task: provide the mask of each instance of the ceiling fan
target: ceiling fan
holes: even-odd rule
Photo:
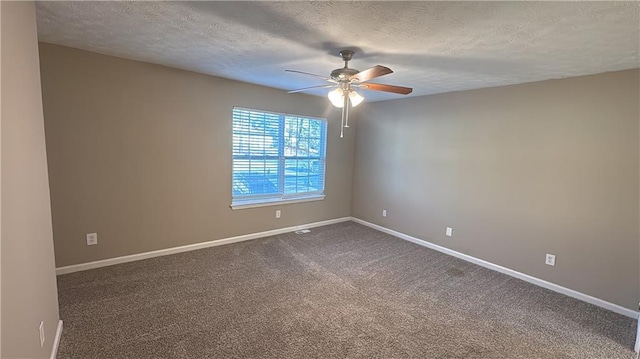
[[[348,127],[348,112],[349,104],[354,107],[361,103],[365,99],[354,90],[357,88],[367,90],[390,92],[405,95],[412,93],[412,88],[368,82],[372,79],[392,73],[394,72],[387,67],[379,65],[374,66],[368,69],[361,71],[348,67],[348,63],[354,55],[354,51],[350,50],[343,50],[339,53],[345,63],[344,67],[336,69],[331,72],[329,77],[295,70],[286,70],[284,71],[307,75],[322,79],[329,82],[331,84],[320,85],[308,87],[290,91],[287,93],[294,93],[321,88],[337,88],[328,93],[328,98],[335,107],[342,108],[342,120],[341,137],[343,137],[343,130]]]

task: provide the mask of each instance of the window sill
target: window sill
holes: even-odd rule
[[[263,200],[239,201],[230,205],[233,210],[245,209],[262,207],[280,205],[290,204],[324,200],[325,195],[311,195],[313,196],[298,197],[286,199],[273,199]]]

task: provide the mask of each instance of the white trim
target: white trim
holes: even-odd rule
[[[324,200],[326,196],[322,194],[320,195],[313,195],[301,197],[288,198],[264,199],[254,199],[245,201],[245,203],[241,203],[244,201],[237,201],[234,205],[233,203],[229,206],[234,210],[270,206],[283,205],[297,203],[316,201]]]
[[[292,232],[303,229],[316,227],[343,222],[351,220],[351,217],[343,217],[334,219],[267,231],[243,235],[210,241],[182,246],[141,253],[85,263],[56,268],[56,274],[60,275],[97,268],[151,258],[206,248],[249,240],[285,233]]]
[[[58,350],[61,337],[63,328],[63,321],[59,320],[57,327],[55,336],[51,353],[50,358],[51,359],[56,359],[57,357]]]
[[[640,315],[638,315],[637,331],[635,344],[634,349],[634,350],[636,354],[636,359],[638,356],[639,353],[640,355]]]
[[[417,244],[461,259],[511,276],[542,287],[609,310],[628,317],[634,318],[638,318],[639,313],[635,311],[580,292],[516,271],[496,264],[437,245],[415,237],[356,218],[352,218],[353,221],[391,235]],[[638,347],[638,343],[636,343],[636,350]]]

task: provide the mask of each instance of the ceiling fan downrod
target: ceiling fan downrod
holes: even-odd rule
[[[348,68],[348,62],[352,59],[354,52],[354,51],[344,49],[346,50],[341,50],[339,54],[342,58],[345,63],[345,64],[344,68]]]

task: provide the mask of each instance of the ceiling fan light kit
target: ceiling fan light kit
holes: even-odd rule
[[[344,106],[343,99],[343,93],[344,91],[340,88],[338,88],[328,93],[328,97],[331,103],[336,107],[341,108]]]
[[[289,93],[293,93],[300,92],[312,89],[337,87],[336,89],[329,92],[328,97],[333,106],[342,109],[341,139],[344,133],[344,128],[348,128],[348,119],[349,103],[353,108],[364,101],[364,97],[355,91],[354,88],[360,88],[366,90],[389,92],[406,95],[412,92],[412,88],[384,84],[368,83],[369,80],[394,72],[387,67],[379,65],[375,66],[363,71],[359,71],[348,67],[348,62],[352,59],[354,52],[350,50],[341,50],[340,55],[345,63],[344,67],[336,69],[331,72],[330,77],[294,70],[286,70],[284,71],[298,73],[319,78],[332,83],[328,85],[320,85],[289,91]]]
[[[335,107],[340,108],[344,108],[344,92],[346,91],[341,88],[336,89],[328,93],[328,97],[330,101]],[[351,88],[348,92],[349,101],[352,107],[356,107],[357,106],[364,101],[364,97],[359,94]]]

